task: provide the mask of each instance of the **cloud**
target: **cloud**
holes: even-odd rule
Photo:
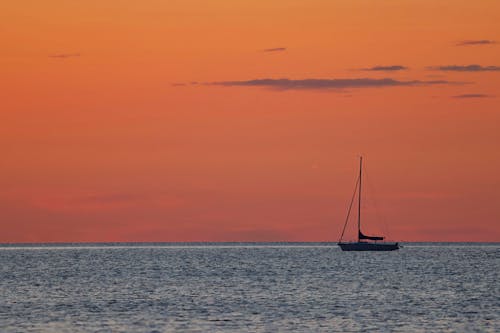
[[[493,97],[493,96],[485,94],[462,94],[460,95],[456,95],[451,97],[454,98],[463,99],[474,98],[488,98]]]
[[[291,238],[291,233],[285,230],[264,228],[263,229],[257,228],[250,229],[246,229],[229,231],[224,233],[225,238],[229,240],[240,242],[254,242],[257,240],[261,242],[278,242],[288,240]]]
[[[467,46],[482,45],[486,45],[497,44],[498,42],[491,40],[464,40],[454,44],[457,46]]]
[[[225,86],[229,87],[234,86],[252,86],[272,88],[280,90],[315,90],[334,89],[357,88],[385,87],[404,86],[420,86],[442,84],[463,84],[466,82],[457,82],[442,80],[423,81],[419,80],[401,81],[390,78],[375,79],[371,78],[357,78],[335,79],[301,79],[297,80],[285,78],[275,79],[265,78],[267,79],[259,79],[240,81],[222,81],[205,83],[209,85]]]
[[[143,207],[173,209],[184,205],[184,199],[176,195],[161,192],[151,193],[129,193],[107,192],[79,190],[49,189],[44,189],[31,188],[27,189],[16,189],[0,195],[0,199],[8,198],[14,202],[23,203],[40,210],[57,213],[109,212],[114,211],[130,210]]]
[[[49,55],[50,58],[55,58],[64,59],[74,57],[79,57],[82,55],[79,53],[68,53],[64,54],[57,54]]]
[[[276,48],[269,48],[261,50],[264,52],[282,52],[287,50],[287,48],[283,47],[278,47]]]
[[[449,71],[470,72],[495,71],[500,71],[500,66],[483,66],[475,64],[471,64],[473,65],[454,65],[438,66],[434,66],[428,67],[426,68],[430,70],[445,71]]]
[[[200,84],[200,83],[196,81],[192,81],[190,82],[186,82],[188,83],[182,82],[177,82],[171,83],[171,86],[174,87],[184,87],[190,85],[196,85]]]
[[[182,205],[183,201],[179,198],[175,197],[170,197],[160,194],[153,195],[125,194],[95,194],[60,193],[56,194],[39,197],[34,199],[33,205],[38,208],[49,211],[58,212],[76,213],[81,212],[93,212],[118,211],[129,210],[142,207],[158,207],[173,208]]]
[[[392,65],[388,66],[376,66],[368,68],[363,68],[359,70],[366,71],[394,71],[407,70],[408,68],[408,67],[400,65]]]

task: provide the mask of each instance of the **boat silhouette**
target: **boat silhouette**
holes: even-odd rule
[[[384,240],[385,237],[381,236],[371,236],[363,234],[361,230],[361,220],[362,176],[362,157],[360,157],[359,166],[359,175],[357,179],[356,186],[358,197],[358,202],[357,241],[355,242],[343,242],[342,240],[347,225],[354,200],[355,199],[356,191],[355,191],[350,203],[345,223],[338,244],[342,251],[389,251],[398,250],[400,247],[397,242],[378,242]]]

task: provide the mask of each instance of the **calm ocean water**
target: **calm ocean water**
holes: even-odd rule
[[[273,332],[277,331],[316,332],[400,331],[409,332],[500,332],[500,244],[408,244],[397,252],[342,252],[333,244],[117,244],[0,246],[0,332]]]

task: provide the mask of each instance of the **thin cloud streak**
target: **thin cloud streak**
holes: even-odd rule
[[[269,48],[261,50],[264,52],[282,52],[287,50],[287,48],[283,47],[278,47],[276,48]]]
[[[389,87],[402,86],[421,86],[443,84],[464,84],[467,82],[458,82],[442,80],[420,81],[422,80],[401,81],[390,78],[377,79],[367,78],[328,79],[301,79],[297,80],[285,78],[275,79],[265,78],[267,79],[259,79],[240,81],[226,81],[210,82],[205,84],[211,85],[231,87],[238,86],[245,86],[264,87],[282,90],[319,90],[334,89],[357,88]]]
[[[500,66],[483,66],[475,64],[470,64],[472,65],[456,65],[434,66],[428,67],[426,68],[430,70],[443,71],[448,71],[469,72],[475,72],[496,71],[500,71]]]
[[[363,68],[359,70],[366,71],[396,71],[407,70],[408,68],[408,67],[400,65],[393,65],[389,66],[376,66],[368,68]]]
[[[49,55],[50,58],[55,58],[64,59],[74,57],[79,57],[82,55],[79,53],[68,53],[64,54],[57,54]]]
[[[493,97],[493,96],[485,94],[462,94],[460,95],[456,95],[451,97],[453,98],[460,99],[477,98],[489,98]]]
[[[487,45],[498,44],[498,42],[497,41],[489,40],[464,40],[454,44],[457,46],[470,46],[483,45]]]

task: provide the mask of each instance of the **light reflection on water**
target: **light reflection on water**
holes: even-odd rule
[[[333,244],[236,243],[218,244],[59,244],[48,246],[39,244],[0,246],[0,332],[170,332],[255,331],[259,332],[292,331],[308,332],[395,331],[423,332],[434,331],[500,331],[500,286],[498,280],[500,269],[500,244],[408,244],[398,252],[342,252]]]

